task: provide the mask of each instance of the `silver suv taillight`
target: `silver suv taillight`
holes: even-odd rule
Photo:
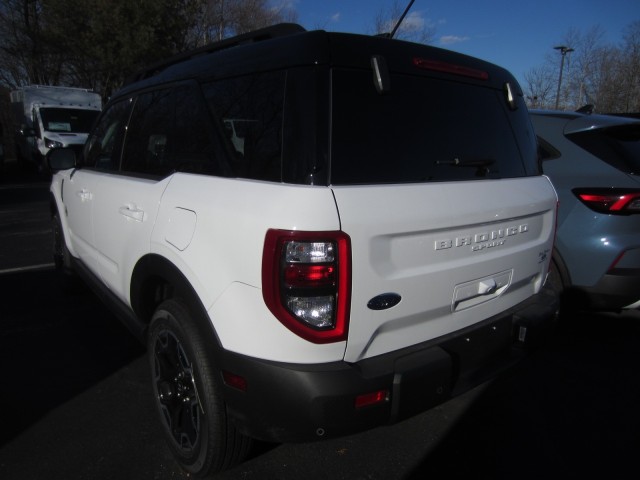
[[[591,209],[599,213],[619,215],[628,215],[640,213],[640,190],[636,189],[610,188],[576,188],[572,190],[581,202]]]
[[[267,231],[263,254],[262,277],[263,297],[267,306],[280,322],[296,334],[314,343],[327,343],[345,340],[347,335],[351,283],[350,274],[350,238],[343,232],[310,232],[275,230]]]

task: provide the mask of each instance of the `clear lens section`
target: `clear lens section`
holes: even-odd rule
[[[628,207],[628,210],[636,211],[640,211],[640,197],[638,198],[637,198],[630,203]]]
[[[288,263],[311,263],[334,262],[334,246],[332,242],[295,242],[293,241],[286,244],[285,261]]]
[[[292,313],[298,318],[306,323],[310,326],[317,329],[325,329],[333,327],[334,296],[319,296],[317,297],[291,297],[287,298],[287,306]]]

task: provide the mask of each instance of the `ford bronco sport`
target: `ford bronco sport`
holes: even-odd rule
[[[70,150],[55,150],[48,159],[54,174],[51,186],[55,264],[83,276],[147,343],[155,402],[169,445],[183,468],[197,476],[229,467],[245,457],[251,438],[282,442],[329,438],[399,421],[436,405],[488,379],[514,363],[528,350],[527,346],[554,318],[557,302],[543,291],[553,247],[557,201],[551,182],[540,173],[534,134],[518,84],[506,70],[480,60],[427,46],[379,37],[302,30],[300,26],[284,24],[219,42],[143,70],[108,101],[79,158]]]

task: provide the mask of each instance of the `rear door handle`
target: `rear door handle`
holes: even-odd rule
[[[119,207],[119,213],[124,216],[140,222],[144,221],[144,210],[139,209],[134,205],[127,205]]]

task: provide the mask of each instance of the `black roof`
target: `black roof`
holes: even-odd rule
[[[175,56],[144,69],[132,77],[129,82],[114,98],[127,94],[135,90],[165,83],[189,79],[205,80],[305,65],[327,65],[357,68],[371,68],[371,56],[384,56],[390,72],[420,73],[440,77],[453,77],[469,82],[473,82],[501,89],[506,81],[518,86],[512,75],[502,68],[476,58],[434,47],[384,37],[321,31],[307,31],[298,24],[281,24],[235,37]],[[447,71],[442,70],[443,64],[454,68]],[[477,72],[484,74],[486,78],[476,77]]]

